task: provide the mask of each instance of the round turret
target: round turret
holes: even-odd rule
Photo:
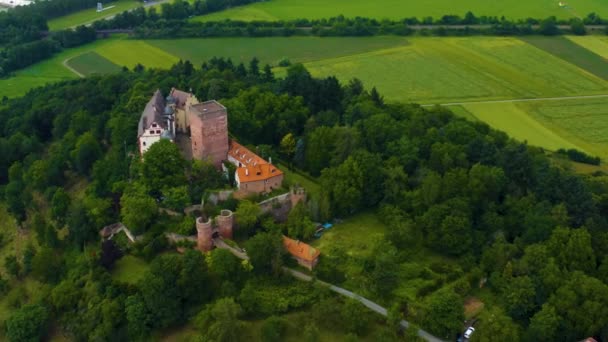
[[[205,222],[203,217],[198,217],[196,221],[197,237],[197,248],[204,252],[210,251],[213,247],[212,234],[213,236],[212,222],[210,218]]]
[[[234,217],[233,212],[229,210],[221,210],[220,215],[216,219],[218,226],[218,230],[221,237],[228,239],[232,239],[233,235],[233,231]]]

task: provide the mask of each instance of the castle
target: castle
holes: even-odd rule
[[[190,143],[181,146],[187,157],[202,160],[208,160],[218,168],[227,171],[224,162],[229,162],[236,166],[235,181],[239,190],[246,193],[267,193],[282,186],[283,173],[269,161],[265,160],[238,143],[228,138],[228,120],[227,109],[217,101],[213,100],[200,103],[193,94],[173,88],[165,99],[159,89],[155,92],[147,104],[140,118],[138,128],[138,140],[140,155],[144,155],[151,146],[162,139],[166,139],[175,142],[179,135],[189,137]]]

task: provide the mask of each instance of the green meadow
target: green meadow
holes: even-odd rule
[[[401,19],[407,17],[416,17],[421,18],[429,16],[437,18],[447,14],[454,14],[462,16],[468,11],[472,11],[476,16],[504,16],[511,19],[544,18],[551,16],[562,18],[582,17],[592,12],[596,13],[603,17],[608,16],[608,2],[601,0],[593,0],[561,1],[568,6],[560,7],[558,0],[513,0],[499,1],[477,0],[464,0],[456,2],[452,0],[427,0],[423,1],[407,0],[384,0],[378,1],[356,0],[269,0],[227,10],[196,18],[195,20],[208,21],[214,21],[227,19],[248,21],[253,20],[285,20],[303,18],[313,19],[334,17],[340,15],[351,17],[359,16],[376,18]]]
[[[53,19],[48,22],[49,29],[54,31],[91,23],[97,20],[103,19],[134,8],[138,7],[142,5],[141,1],[129,0],[120,0],[113,2],[104,2],[104,8],[109,8],[101,12],[97,12],[96,7],[79,11],[71,14]]]
[[[81,74],[87,76],[94,74],[103,74],[117,72],[121,70],[119,66],[113,63],[101,56],[95,52],[91,51],[75,57],[70,59],[66,63],[67,65]]]

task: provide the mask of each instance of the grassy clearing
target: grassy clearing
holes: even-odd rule
[[[302,18],[326,18],[341,15],[348,17],[364,16],[380,19],[386,18],[397,19],[415,16],[420,18],[431,16],[437,18],[447,14],[456,14],[462,16],[469,10],[478,15],[505,17],[514,19],[537,18],[545,18],[549,16],[555,16],[559,18],[569,18],[577,16],[585,16],[593,11],[603,16],[608,16],[608,3],[596,0],[579,0],[575,2],[568,1],[569,8],[560,8],[559,1],[539,0],[526,1],[522,0],[506,1],[464,0],[457,3],[451,0],[433,0],[419,1],[387,0],[377,1],[355,0],[271,0],[253,4],[243,7],[239,7],[197,18],[196,20],[209,21],[229,19],[236,20],[282,20]]]
[[[608,61],[600,55],[564,37],[543,37],[537,36],[535,37],[524,37],[523,40],[530,44],[551,54],[579,67],[584,70],[605,80],[608,80]]]
[[[336,225],[332,228],[324,233],[321,238],[314,241],[312,245],[317,248],[323,253],[331,254],[333,249],[337,249],[349,256],[361,257],[370,255],[375,242],[381,240],[384,235],[386,228],[374,212],[364,212],[351,217]]]
[[[608,59],[608,37],[604,36],[592,35],[588,35],[586,36],[566,36],[566,38],[602,57],[605,59]]]
[[[450,106],[449,108],[456,116],[464,118],[471,121],[479,121],[479,120],[475,115],[464,108],[465,107],[460,105],[456,105],[454,106]]]
[[[114,280],[130,284],[134,284],[142,278],[145,272],[148,268],[148,264],[143,260],[130,255],[126,255],[117,261],[112,272],[112,276]]]
[[[127,0],[120,0],[118,1],[104,3],[104,8],[109,8],[101,12],[97,12],[95,7],[83,10],[64,16],[53,19],[48,22],[49,29],[53,31],[60,30],[90,23],[107,17],[112,16],[127,10],[142,6],[141,1]],[[107,7],[114,6],[111,8]]]
[[[259,58],[261,62],[276,65],[281,59],[286,58],[293,62],[304,62],[349,55],[396,46],[404,46],[408,44],[406,39],[399,37],[387,36],[385,37],[364,37],[358,38],[350,37],[346,38],[334,37],[321,38],[317,37],[277,37],[255,38],[225,38],[203,39],[151,40],[145,42],[151,45],[160,48],[185,60],[189,60],[197,65],[215,56],[220,57],[228,57],[237,63],[242,62],[247,63],[254,57]]]
[[[337,75],[343,82],[357,76],[369,87],[375,86],[388,100],[426,103],[437,103],[549,96],[570,96],[578,94],[598,94],[608,92],[608,82],[586,72],[575,66],[518,39],[490,37],[469,37],[465,38],[412,38],[408,46],[388,49],[307,63],[306,65],[314,76]]]
[[[84,75],[87,76],[94,74],[104,74],[109,73],[118,72],[122,69],[117,65],[102,57],[95,52],[91,51],[70,59],[66,63],[67,65]]]

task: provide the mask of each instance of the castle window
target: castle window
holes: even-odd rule
[[[153,126],[151,127],[156,128],[157,126],[157,124],[155,123],[151,125]]]
[[[161,132],[161,130],[156,130],[156,134],[160,134]]]
[[[144,145],[142,146],[146,146],[146,142],[141,143]]]

